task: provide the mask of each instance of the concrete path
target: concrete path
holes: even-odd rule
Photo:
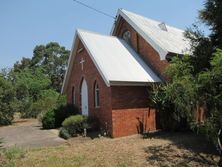
[[[66,142],[65,141],[65,140],[59,137],[58,136],[58,130],[55,129],[51,130],[43,130],[41,129],[41,125],[39,123],[36,119],[25,119],[27,120],[22,120],[18,121],[12,125],[8,126],[0,127],[0,138],[3,138],[3,147],[9,147],[14,145],[18,146],[31,147],[37,147],[52,146],[59,145]]]

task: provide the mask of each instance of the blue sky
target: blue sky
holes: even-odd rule
[[[35,46],[41,44],[46,44],[51,41],[55,41],[69,49],[71,48],[72,42],[76,28],[88,29],[89,30],[105,34],[109,34],[114,20],[104,16],[73,2],[73,0],[0,0],[0,68],[8,67],[12,67],[15,62],[23,57],[32,57],[32,52]],[[109,14],[115,16],[118,8],[122,8],[145,16],[159,21],[163,21],[168,24],[183,29],[185,29],[197,20],[198,12],[203,6],[204,0],[124,0],[79,0],[85,3]]]

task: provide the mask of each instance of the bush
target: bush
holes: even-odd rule
[[[75,115],[79,113],[79,109],[74,105],[68,104],[67,105],[63,105],[55,109],[51,110],[50,110],[44,114],[43,115],[40,119],[42,123],[43,128],[46,129],[56,128],[61,127],[62,122],[67,118],[70,116]]]
[[[60,127],[63,121],[67,118],[73,115],[75,115],[79,114],[79,110],[77,106],[70,104],[66,104],[68,105],[62,105],[56,109],[55,110],[55,125],[56,127]]]
[[[56,127],[55,124],[56,120],[55,122],[55,114],[54,110],[49,110],[49,111],[45,113],[42,119],[42,125],[44,129],[51,129]]]
[[[71,116],[67,118],[63,121],[62,125],[66,130],[67,128],[67,130],[71,136],[75,136],[76,134],[81,133],[83,132],[84,128],[88,128],[87,118],[86,116],[78,115],[74,115],[76,116]]]
[[[69,139],[71,136],[66,128],[62,127],[59,132],[59,135],[60,137],[65,139]]]

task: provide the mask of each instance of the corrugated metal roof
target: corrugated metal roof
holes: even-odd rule
[[[166,56],[168,53],[185,54],[190,54],[189,49],[190,47],[189,42],[184,36],[184,31],[174,27],[165,24],[167,30],[166,31],[161,29],[160,26],[161,22],[155,21],[139,15],[125,10],[123,9],[119,9],[118,12],[117,16],[121,16],[139,33],[147,42],[153,46],[155,50],[159,53],[161,60],[164,60]]]
[[[103,35],[98,34],[83,30],[77,30],[78,35],[81,40],[89,53],[90,56],[100,73],[108,85],[112,82],[136,82],[138,83],[159,82],[161,81],[157,75],[153,72],[133,49],[123,40],[116,37]]]

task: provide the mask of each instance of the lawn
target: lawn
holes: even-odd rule
[[[60,146],[53,147],[35,148],[20,151],[22,155],[18,156],[18,151],[16,156],[10,160],[10,165],[26,167],[66,167],[99,167],[103,166],[108,167],[121,167],[130,166],[134,167],[138,166],[142,167],[153,166],[216,166],[219,159],[219,157],[215,149],[200,136],[197,136],[191,133],[165,133],[161,132],[161,133],[149,137],[145,139],[138,135],[114,139],[106,138],[96,138],[92,139],[88,137],[85,138],[79,137],[68,140],[67,143]],[[2,164],[6,162],[6,156],[1,156],[0,161]]]

